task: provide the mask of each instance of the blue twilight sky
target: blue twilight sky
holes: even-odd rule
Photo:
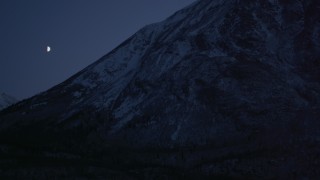
[[[194,2],[196,0],[0,0],[0,7],[0,91],[14,96],[20,99],[29,97],[46,90],[55,85],[63,81],[69,77],[106,54],[145,25],[163,20],[178,10]],[[46,46],[51,46],[52,52],[46,53]]]

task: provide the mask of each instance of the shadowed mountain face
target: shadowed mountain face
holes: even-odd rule
[[[320,151],[320,1],[314,0],[295,1],[279,0],[260,1],[256,0],[201,0],[185,8],[162,22],[146,26],[107,55],[61,84],[45,92],[6,109],[0,113],[0,151],[4,159],[0,161],[2,177],[20,177],[14,172],[26,172],[32,177],[44,177],[48,174],[57,177],[77,177],[98,178],[104,177],[127,178],[163,178],[172,177],[261,178],[306,178],[319,177]]]

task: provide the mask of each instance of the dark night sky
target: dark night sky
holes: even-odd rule
[[[82,69],[110,51],[145,25],[163,20],[178,10],[195,1],[196,0],[0,0],[0,7],[0,92],[4,92],[21,99],[29,97],[45,90],[63,81],[78,71]],[[52,53],[46,53],[46,48],[47,44],[52,47]]]

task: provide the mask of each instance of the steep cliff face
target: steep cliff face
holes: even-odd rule
[[[89,157],[102,159],[103,162],[110,162],[110,158],[122,165],[138,164],[143,168],[133,170],[140,175],[160,173],[156,169],[173,169],[177,172],[234,177],[315,177],[320,175],[317,170],[319,166],[320,116],[320,12],[320,3],[314,0],[300,1],[270,0],[266,1],[248,0],[241,1],[203,0],[198,1],[175,14],[162,22],[146,26],[107,55],[61,84],[45,92],[1,112],[0,117],[0,130],[2,143],[10,147],[17,144],[47,151],[53,148],[57,151],[79,154],[85,153]],[[153,170],[145,169],[152,166]],[[96,157],[98,151],[100,156]]]

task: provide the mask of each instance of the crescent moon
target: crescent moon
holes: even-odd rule
[[[49,46],[47,46],[47,52],[50,52],[51,51],[51,47]]]

